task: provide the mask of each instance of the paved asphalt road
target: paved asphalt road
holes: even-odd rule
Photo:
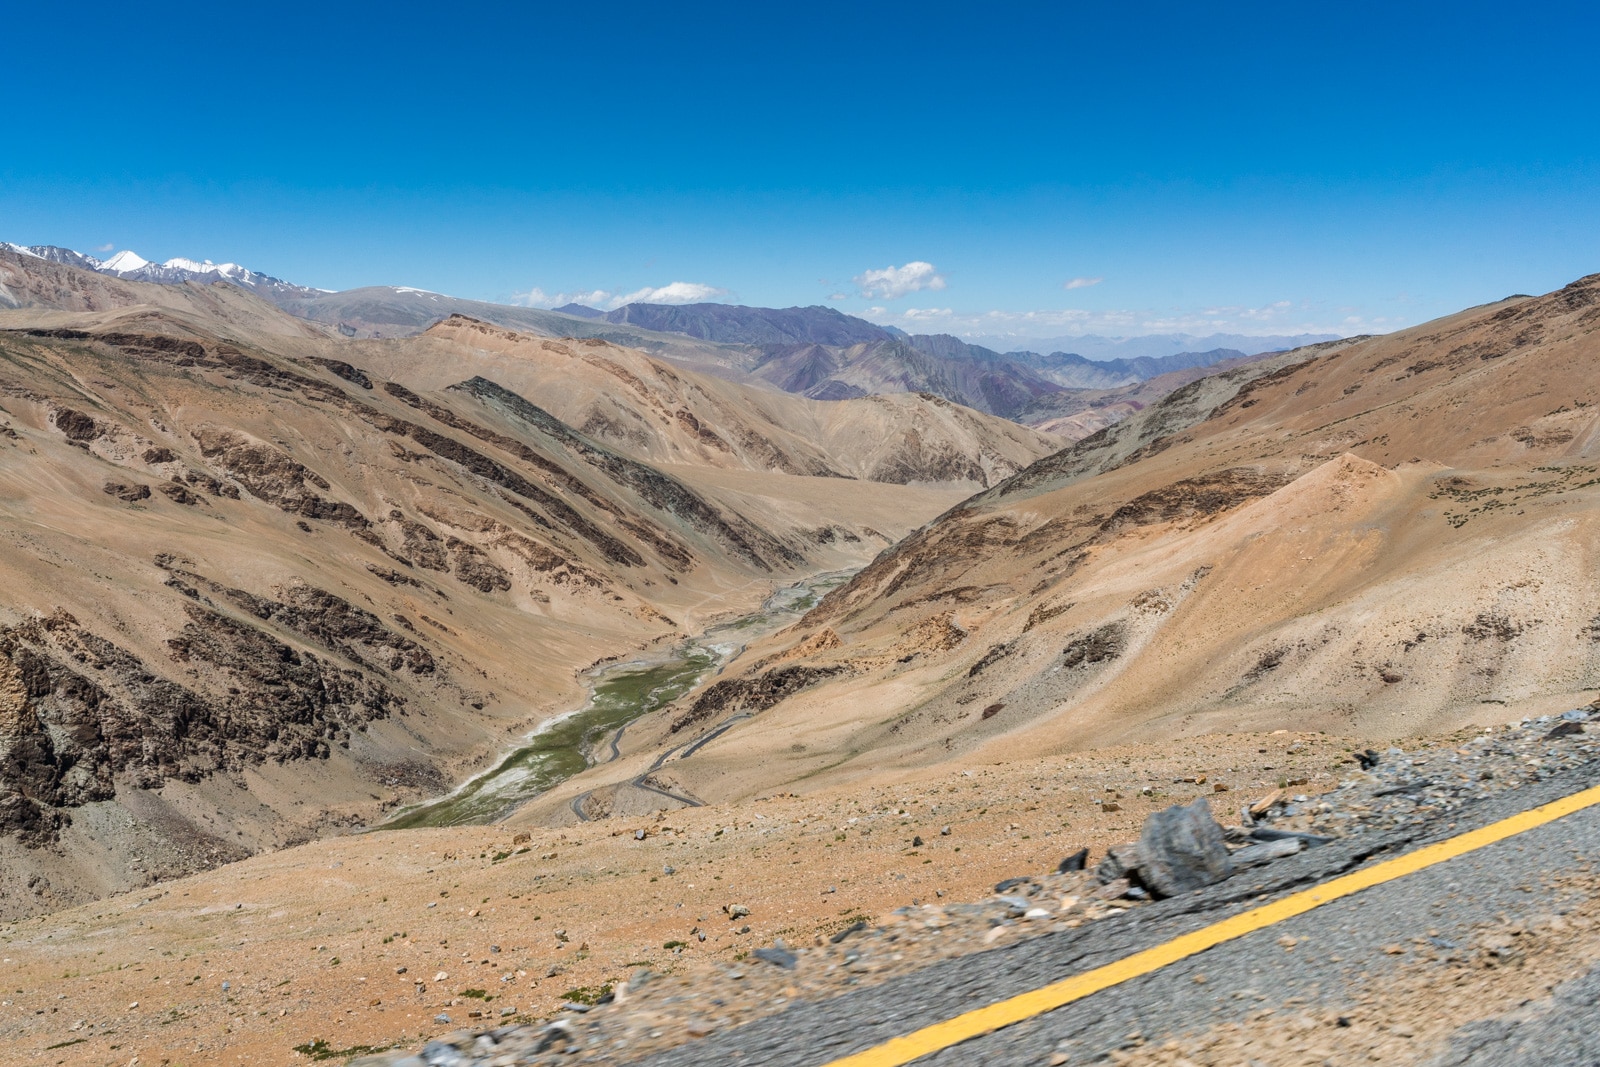
[[[1503,918],[1514,922],[1548,914],[1559,905],[1539,877],[1600,858],[1600,808],[1589,808],[1536,829],[1340,900],[1022,1023],[920,1059],[917,1064],[1041,1067],[1059,1050],[1075,1065],[1097,1062],[1138,1034],[1154,1043],[1195,1033],[1299,996],[1312,1008],[1374,1012],[1357,1001],[1360,992],[1380,989],[1405,958],[1382,950],[1435,930],[1443,940],[1467,945],[1474,928]],[[1591,765],[1572,775],[1536,782],[1452,814],[1450,823],[1345,840],[1254,870],[1190,897],[1169,900],[1074,930],[938,964],[909,976],[826,1001],[798,1005],[776,1016],[640,1061],[649,1067],[702,1067],[709,1064],[750,1064],[765,1067],[815,1067],[910,1031],[1106,963],[1349,870],[1497,820],[1600,782],[1600,766]],[[1465,1027],[1455,1034],[1441,1065],[1480,1067],[1600,1067],[1600,973],[1599,969],[1559,990],[1552,1011],[1531,1010]],[[1286,934],[1302,943],[1290,954],[1277,941]]]

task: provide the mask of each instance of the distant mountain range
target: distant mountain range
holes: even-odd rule
[[[1205,335],[1170,333],[1124,337],[1107,337],[1096,335],[1069,335],[1041,338],[1021,338],[998,335],[981,335],[970,338],[970,342],[1007,353],[1023,349],[1045,352],[1070,352],[1098,361],[1122,359],[1157,358],[1223,348],[1236,350],[1248,355],[1285,350],[1336,339],[1339,335],[1325,333],[1263,336],[1220,333]]]
[[[251,270],[234,263],[217,264],[207,260],[199,262],[181,257],[158,263],[148,261],[128,250],[121,251],[104,261],[70,249],[48,245],[24,246],[3,242],[4,247],[14,252],[127,280],[169,284],[225,281],[257,293],[276,303],[283,299],[314,296],[328,291],[304,287]]]
[[[607,312],[575,303],[549,310],[462,299],[407,286],[374,286],[336,292],[297,285],[235,264],[175,258],[157,264],[125,250],[103,261],[63,247],[3,245],[11,251],[127,280],[169,284],[226,282],[255,293],[296,317],[325,325],[352,339],[410,337],[455,314],[538,336],[592,338],[636,348],[688,365],[824,401],[894,393],[929,393],[989,414],[1040,425],[1082,408],[1078,401],[1047,398],[1063,391],[1123,389],[1172,374],[1330,339],[1331,335],[1260,337],[1174,334],[1122,339],[1087,336],[1046,339],[1031,350],[1016,350],[1014,339],[994,338],[986,346],[949,335],[912,335],[822,306],[765,308],[713,303],[674,305],[634,303]],[[1141,394],[1133,409],[1150,399]]]

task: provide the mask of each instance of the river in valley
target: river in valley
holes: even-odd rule
[[[605,665],[589,672],[590,697],[580,708],[545,722],[492,769],[473,778],[448,795],[406,809],[374,829],[392,829],[487,824],[506,817],[519,806],[573,776],[612,752],[612,741],[627,724],[678,699],[724,665],[751,640],[790,624],[811,608],[830,590],[848,580],[850,571],[815,576],[774,592],[755,613],[727,621],[652,657]]]

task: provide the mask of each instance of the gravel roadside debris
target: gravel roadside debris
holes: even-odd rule
[[[1261,797],[1217,791],[1208,801],[1229,825],[1220,828],[1205,811],[1206,800],[1152,815],[1139,841],[1113,847],[1092,867],[1083,851],[1064,857],[1058,870],[1003,878],[990,896],[977,902],[925,901],[878,918],[846,917],[835,932],[800,947],[777,942],[732,963],[711,963],[666,975],[638,969],[627,980],[596,991],[591,1004],[570,1004],[554,1019],[448,1033],[413,1051],[396,1050],[357,1059],[357,1067],[510,1067],[631,1060],[738,1026],[803,1000],[819,1000],[917,970],[933,962],[1121,916],[1170,890],[1179,893],[1338,839],[1448,821],[1452,812],[1497,794],[1600,759],[1600,706],[1596,705],[1483,731],[1473,738],[1407,750],[1355,752],[1355,765],[1336,787],[1318,796],[1296,791],[1304,782],[1287,781]],[[737,925],[760,901],[730,902],[718,920]]]

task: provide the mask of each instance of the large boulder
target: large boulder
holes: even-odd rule
[[[1141,883],[1156,897],[1171,897],[1224,880],[1233,871],[1222,828],[1214,819],[1205,798],[1199,798],[1187,806],[1175,805],[1150,816],[1143,827],[1137,850],[1138,877]]]

